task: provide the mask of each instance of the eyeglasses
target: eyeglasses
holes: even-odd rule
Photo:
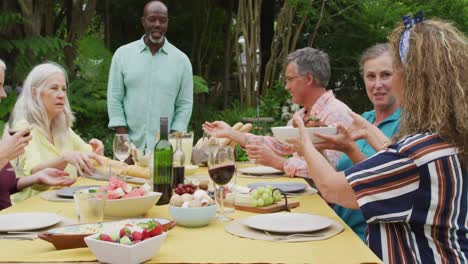
[[[287,77],[285,78],[285,82],[288,83],[294,80],[294,79],[303,78],[306,76],[294,76],[292,77]]]

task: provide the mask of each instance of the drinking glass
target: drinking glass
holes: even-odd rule
[[[73,195],[77,215],[80,223],[86,223],[103,222],[104,216],[104,209],[107,196],[107,192],[100,190],[92,190],[94,191],[86,190],[78,190]]]
[[[224,222],[232,220],[233,219],[226,216],[224,208],[224,199],[226,194],[225,190],[225,186],[229,184],[233,178],[236,169],[235,164],[234,153],[234,149],[229,146],[220,146],[212,141],[212,145],[209,145],[208,166],[208,170],[210,177],[214,183],[215,187],[215,199],[220,208],[218,217],[219,221]]]
[[[264,144],[264,137],[260,136],[253,135],[249,135],[246,139],[246,145],[247,151],[249,147],[248,146],[256,145],[259,146]],[[256,159],[250,158],[249,156],[249,161],[252,163],[256,163]]]
[[[13,167],[8,169],[8,171],[14,171],[17,176],[24,175],[24,171],[20,165],[20,163],[19,156],[16,157],[15,166]],[[11,136],[18,132],[18,131],[13,128],[14,126],[14,119],[12,114],[11,113],[8,122],[8,131]],[[23,135],[26,137],[30,135],[28,132],[27,134]]]
[[[128,138],[128,134],[117,134],[114,136],[113,147],[113,151],[114,155],[117,159],[123,163],[129,156],[130,154],[130,142]],[[123,170],[123,164],[122,166],[121,170],[122,168]]]

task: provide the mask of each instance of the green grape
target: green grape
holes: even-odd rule
[[[257,206],[260,207],[264,206],[265,203],[263,198],[258,198],[257,201]]]
[[[260,187],[256,189],[257,193],[260,195],[264,193],[265,189],[264,187]]]
[[[251,206],[253,207],[257,207],[258,205],[257,200],[253,199],[251,202]]]
[[[271,193],[265,192],[264,192],[262,196],[262,197],[264,200],[271,197]]]
[[[251,195],[254,199],[258,199],[260,196],[257,190],[253,190],[251,193]]]
[[[273,204],[273,199],[271,196],[265,199],[264,200],[264,205],[267,206],[265,205],[269,205]]]
[[[281,194],[278,192],[274,192],[273,197],[274,202],[277,202],[281,200],[282,198]]]

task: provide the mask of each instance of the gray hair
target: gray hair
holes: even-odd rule
[[[371,60],[381,56],[382,55],[387,53],[391,56],[391,47],[389,43],[381,43],[372,46],[365,50],[361,57],[359,62],[361,75],[363,75],[364,68],[364,64],[369,60]]]
[[[322,87],[327,87],[328,83],[330,79],[331,73],[330,65],[328,55],[323,51],[313,48],[308,47],[300,49],[294,51],[287,56],[286,65],[292,62],[296,63],[298,74],[303,76],[309,73],[312,74],[318,85]]]
[[[6,66],[5,62],[1,59],[0,60],[0,70],[5,71],[6,70]]]
[[[54,119],[49,121],[47,113],[40,94],[45,87],[45,82],[54,75],[59,74],[64,76],[67,87],[68,85],[68,80],[66,72],[63,67],[53,62],[48,62],[35,66],[33,69],[28,75],[24,83],[22,91],[17,101],[13,110],[14,124],[21,120],[25,120],[30,124],[37,126],[45,135],[53,136],[54,139],[63,140],[68,136],[69,130],[72,126],[74,121],[74,116],[71,110],[67,95],[65,98],[65,103],[64,112],[55,117]],[[50,135],[50,131],[51,127],[53,135]]]

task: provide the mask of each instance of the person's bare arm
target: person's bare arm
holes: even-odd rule
[[[300,133],[299,138],[290,139],[289,142],[293,144],[298,153],[302,155],[307,162],[310,175],[324,199],[330,202],[338,204],[348,208],[355,209],[359,208],[354,191],[346,179],[344,172],[337,172],[327,161],[313,145],[308,134],[305,130],[303,121],[297,114],[293,117],[299,128]]]
[[[77,168],[79,175],[91,175],[93,172],[93,167],[91,159],[97,160],[101,165],[105,161],[98,155],[94,153],[90,153],[75,151],[68,151],[63,153],[60,157],[50,161],[42,163],[34,167],[31,171],[32,175],[33,174],[47,168],[54,168],[60,170],[64,170],[68,164],[71,164]]]
[[[77,179],[71,179],[66,176],[70,175],[66,172],[60,170],[49,168],[50,169],[45,169],[26,177],[20,177],[17,183],[17,189],[20,190],[31,186],[35,184],[44,184],[56,186],[68,186],[74,183]]]

